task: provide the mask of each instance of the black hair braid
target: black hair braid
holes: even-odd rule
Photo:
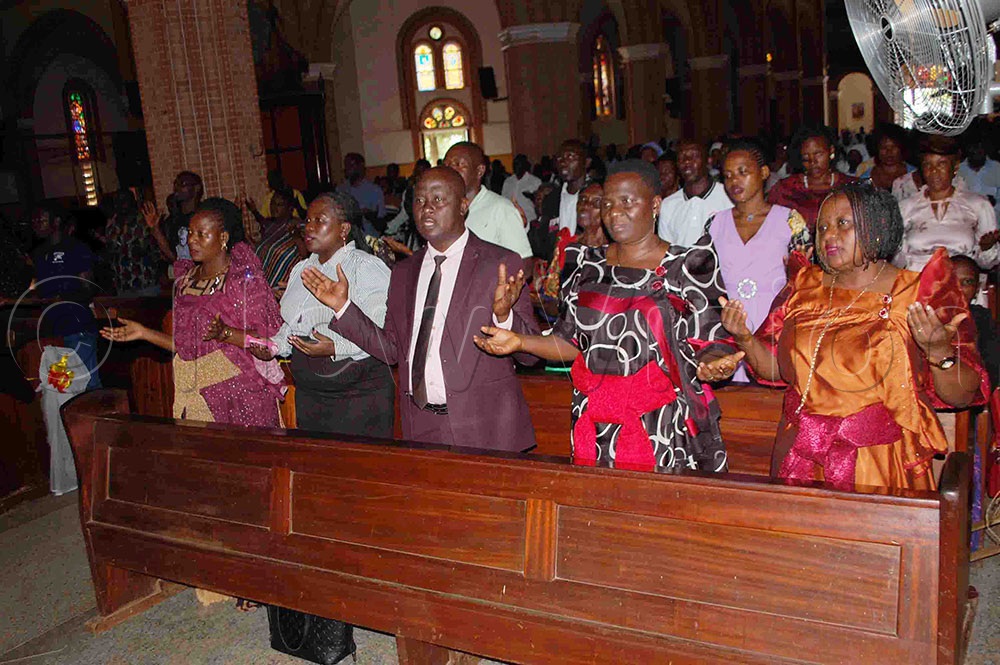
[[[902,244],[904,224],[898,204],[895,198],[890,192],[882,190],[866,182],[852,182],[834,189],[824,202],[825,206],[834,196],[843,195],[848,199],[854,220],[855,241],[860,247],[864,262],[891,261],[898,252]]]

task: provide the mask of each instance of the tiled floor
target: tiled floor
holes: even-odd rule
[[[0,665],[176,665],[211,664],[296,665],[304,662],[269,649],[266,612],[261,609],[250,613],[237,612],[229,601],[202,607],[188,590],[96,637],[86,629],[86,622],[97,615],[80,528],[75,493],[59,498],[49,497],[20,506],[0,517]],[[981,594],[967,665],[1000,665],[1000,556],[972,565],[972,582]],[[360,665],[389,665],[397,662],[393,637],[365,630],[355,630]]]

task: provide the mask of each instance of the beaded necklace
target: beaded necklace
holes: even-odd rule
[[[803,178],[804,188],[808,190],[809,186],[808,175],[803,173]],[[833,188],[835,181],[835,174],[831,171],[830,183],[829,188]]]
[[[840,314],[848,310],[856,304],[860,299],[878,279],[889,262],[884,262],[875,276],[852,300],[848,305],[834,313],[833,306],[834,287],[839,274],[835,274],[832,278],[829,290],[829,298],[827,310],[822,315],[830,317],[821,331],[814,348],[806,381],[799,404],[794,413],[798,415],[804,407],[815,372],[820,346],[831,325],[839,318]]]

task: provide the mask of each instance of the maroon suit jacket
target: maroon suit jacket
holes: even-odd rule
[[[492,305],[499,263],[504,262],[510,275],[523,268],[523,261],[517,254],[482,240],[471,233],[462,258],[442,337],[440,352],[447,395],[448,415],[440,416],[417,408],[411,398],[409,351],[413,334],[417,280],[427,249],[421,249],[394,267],[390,282],[385,323],[380,329],[353,302],[341,317],[330,322],[331,329],[355,343],[370,355],[398,368],[398,402],[401,411],[402,431],[404,439],[508,451],[526,450],[536,444],[528,408],[511,358],[490,356],[474,346],[473,335],[480,334],[481,326],[492,325]],[[539,334],[529,301],[528,290],[524,288],[512,311],[514,332]]]

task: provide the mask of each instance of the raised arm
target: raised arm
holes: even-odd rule
[[[740,300],[731,300],[721,297],[719,302],[723,305],[722,316],[722,323],[725,329],[731,334],[736,345],[745,354],[744,359],[761,382],[771,383],[778,383],[782,381],[772,346],[767,344],[752,333],[747,324],[747,314]],[[772,312],[773,316],[781,308],[777,308]],[[766,325],[763,329],[768,330],[772,326]]]
[[[396,337],[391,308],[387,307],[384,325],[380,327],[367,316],[356,304],[352,303],[349,296],[350,286],[342,267],[338,264],[337,271],[338,280],[334,281],[312,266],[302,272],[302,282],[311,293],[321,302],[332,309],[335,314],[329,325],[329,329],[355,344],[366,353],[390,365],[397,364],[401,355],[401,350]],[[399,288],[396,280],[390,280],[388,302],[393,302],[393,288]]]
[[[482,350],[492,355],[503,356],[519,353],[524,353],[548,360],[566,363],[574,361],[580,354],[579,349],[569,342],[553,334],[548,336],[521,334],[491,326],[484,326],[481,330],[483,335],[474,337],[475,344]]]
[[[146,341],[171,352],[175,350],[172,336],[161,331],[148,328],[137,322],[118,317],[117,321],[122,325],[111,327],[103,327],[100,331],[101,336],[113,342]]]

